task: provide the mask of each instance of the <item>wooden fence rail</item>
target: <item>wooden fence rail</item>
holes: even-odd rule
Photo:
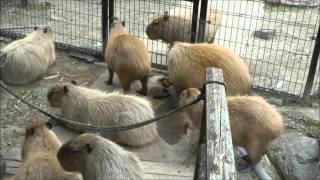
[[[196,168],[194,179],[208,179],[212,180],[219,179],[236,179],[236,171],[235,164],[232,141],[226,97],[225,87],[220,83],[224,82],[221,69],[211,68],[207,68],[205,78],[207,83],[205,87],[205,98],[203,118],[201,128]]]

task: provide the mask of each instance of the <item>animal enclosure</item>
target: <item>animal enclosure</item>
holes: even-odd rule
[[[195,38],[199,31],[195,26],[202,22],[201,18],[197,21],[201,15],[205,14],[210,17],[216,12],[211,10],[207,11],[207,7],[214,7],[221,15],[221,23],[215,37],[214,42],[231,49],[242,57],[248,66],[253,79],[253,87],[274,93],[298,97],[310,97],[315,98],[319,96],[320,92],[319,88],[320,78],[318,58],[319,52],[319,27],[320,21],[319,6],[309,4],[307,8],[302,4],[294,5],[269,4],[265,1],[261,0],[250,1],[246,0],[221,0],[195,1],[191,2],[180,0],[72,0],[65,1],[60,0],[1,0],[0,9],[1,16],[0,35],[18,37],[31,31],[33,26],[47,25],[55,32],[55,41],[60,48],[74,50],[93,55],[101,55],[103,48],[104,33],[108,32],[108,18],[115,16],[124,21],[130,34],[144,41],[151,55],[153,66],[162,69],[166,69],[166,57],[168,45],[160,40],[150,40],[146,34],[146,28],[152,20],[167,11],[174,14],[178,14],[183,18],[195,18],[189,28],[182,31],[189,31]]]

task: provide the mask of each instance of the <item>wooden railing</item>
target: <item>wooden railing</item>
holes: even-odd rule
[[[205,99],[204,106],[198,151],[196,167],[194,179],[208,179],[213,180],[220,179],[218,180],[227,179],[236,179],[236,171],[235,164],[232,141],[228,110],[227,106],[226,95],[223,77],[221,69],[211,68],[207,68],[205,77],[206,81],[205,90]]]

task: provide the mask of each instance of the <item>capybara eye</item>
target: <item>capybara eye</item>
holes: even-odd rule
[[[70,152],[75,155],[81,153],[79,152],[81,151],[77,150],[74,149]]]

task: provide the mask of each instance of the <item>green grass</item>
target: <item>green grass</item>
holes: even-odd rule
[[[27,100],[35,100],[40,96],[40,92],[38,92],[30,90],[26,90],[21,92],[20,91],[20,95]]]
[[[277,12],[297,12],[302,11],[302,9],[298,7],[292,7],[277,5],[265,4],[264,9],[266,10],[264,11]]]
[[[318,121],[318,120],[307,117],[305,119],[306,124],[310,126],[317,126],[315,127],[319,126],[320,128],[320,121]]]

